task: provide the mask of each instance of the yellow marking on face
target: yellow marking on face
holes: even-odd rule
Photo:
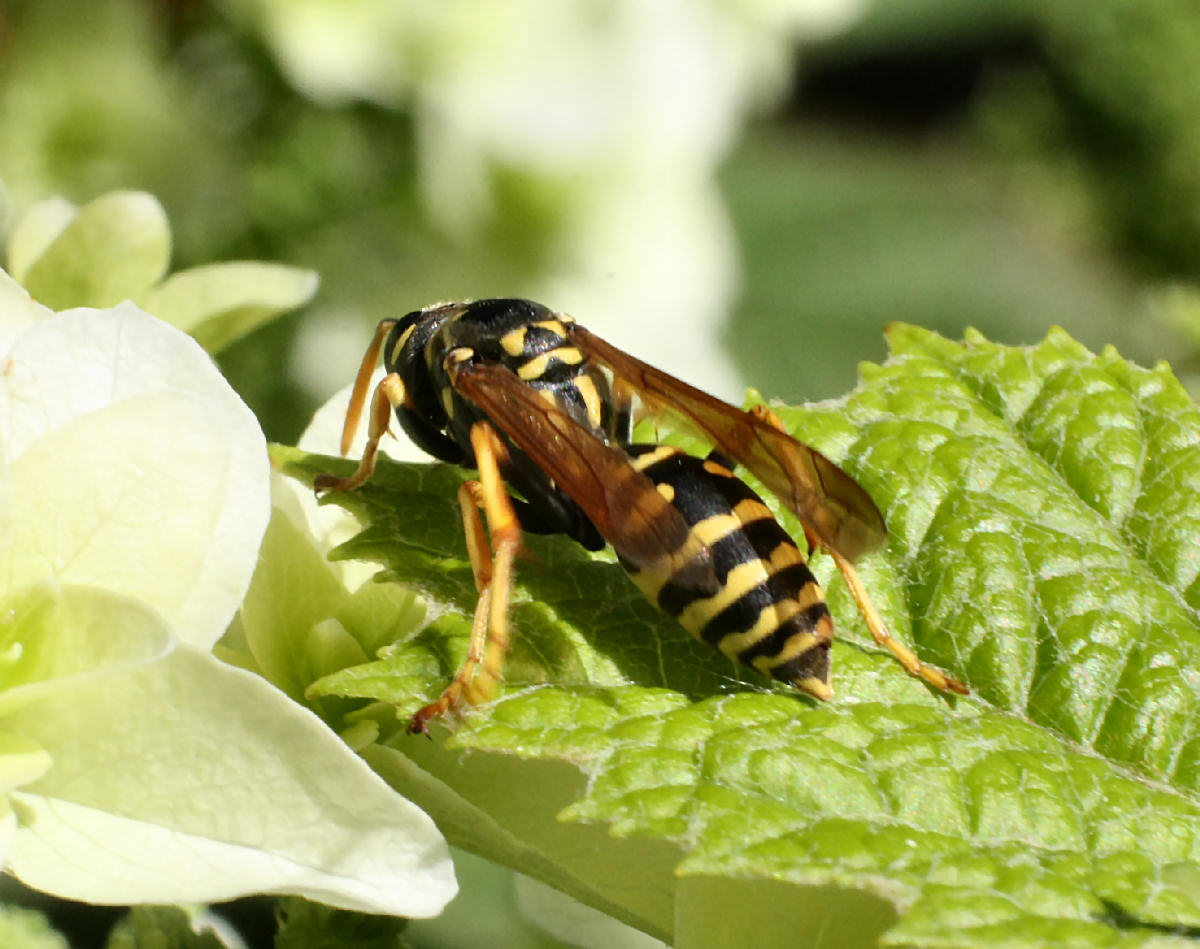
[[[534,327],[548,331],[557,336],[562,338],[566,338],[566,330],[562,320],[556,318],[540,321],[530,324]]]
[[[592,378],[581,373],[573,382],[584,403],[589,424],[594,428],[599,428],[602,420],[602,406],[595,383]]]
[[[675,490],[674,486],[668,483],[661,483],[656,485],[656,489],[661,496],[669,503],[673,502],[675,495]]]
[[[447,418],[453,418],[454,414],[454,393],[449,387],[442,390],[442,401]]]
[[[711,474],[722,477],[726,477],[730,478],[734,477],[733,472],[723,465],[715,461],[708,459],[703,462],[703,466],[704,470]]]
[[[690,602],[679,616],[679,622],[690,631],[700,631],[714,617],[748,593],[765,582],[769,576],[765,563],[756,559],[751,561],[737,565],[729,571],[724,585],[714,596]]]
[[[635,469],[639,471],[644,471],[656,463],[679,453],[679,450],[670,445],[659,445],[654,450],[638,456],[632,459],[632,464]]]
[[[517,376],[524,381],[531,381],[540,378],[546,371],[551,360],[556,360],[569,365],[577,365],[583,361],[583,355],[577,347],[571,346],[563,346],[543,353],[529,360],[517,369]]]
[[[520,356],[525,351],[526,343],[526,338],[528,330],[528,326],[520,326],[501,337],[500,343],[505,352],[512,357]]]

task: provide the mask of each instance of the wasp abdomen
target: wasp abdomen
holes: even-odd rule
[[[717,459],[701,460],[670,446],[634,445],[627,448],[634,464],[684,517],[692,533],[709,550],[718,583],[717,591],[694,583],[694,572],[683,570],[665,576],[650,569],[630,570],[631,578],[648,597],[692,634],[733,659],[824,699],[829,697],[829,650],[833,632],[832,621],[822,593],[800,550],[754,491]]]

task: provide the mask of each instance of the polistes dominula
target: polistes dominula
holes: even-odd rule
[[[909,673],[944,691],[967,693],[966,686],[921,661],[887,632],[852,563],[881,544],[887,533],[877,506],[853,479],[821,454],[791,437],[774,414],[761,405],[746,413],[617,349],[562,315],[525,299],[498,299],[438,304],[380,324],[359,368],[343,432],[342,454],[349,451],[381,349],[387,374],[374,390],[369,413],[369,440],[357,470],[347,478],[319,476],[317,490],[351,491],[369,478],[393,412],[413,442],[440,460],[478,470],[479,478],[462,484],[458,496],[478,598],[467,659],[442,694],[415,714],[409,728],[416,733],[464,699],[474,704],[495,694],[509,642],[508,603],[521,532],[565,534],[592,550],[611,544],[626,570],[647,596],[694,635],[736,660],[824,700],[832,696],[829,680],[833,623],[804,555],[755,493],[731,471],[735,463],[747,467],[800,518],[809,548],[826,549],[841,572],[877,644],[889,650]],[[680,418],[716,446],[705,460],[668,446],[632,443],[635,397],[646,411]]]

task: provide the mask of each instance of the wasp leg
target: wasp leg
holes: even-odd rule
[[[323,474],[314,479],[314,490],[347,491],[355,489],[369,479],[374,470],[381,440],[388,431],[393,408],[404,405],[406,400],[405,387],[399,375],[391,372],[381,380],[374,390],[369,415],[368,440],[358,467],[353,474],[344,478]]]
[[[478,664],[483,659],[492,599],[493,561],[479,510],[484,507],[482,485],[477,481],[468,481],[459,486],[458,501],[463,519],[467,547],[478,596],[467,655],[451,683],[436,701],[425,706],[414,715],[409,724],[409,733],[427,733],[428,722],[456,706],[471,682]]]
[[[940,691],[969,695],[969,688],[961,682],[924,663],[907,647],[890,636],[885,627],[853,565],[835,551],[829,550],[831,555],[843,576],[877,645],[887,649],[901,664],[910,675],[922,679]]]
[[[372,340],[365,353],[356,376],[343,428],[341,443],[341,455],[347,455],[358,425],[370,380],[378,360],[379,353],[387,336],[395,325],[396,321],[392,319],[385,319],[378,324]]]
[[[853,564],[834,550],[827,548],[843,576],[870,631],[876,644],[892,653],[910,675],[922,679],[940,691],[969,695],[969,688],[961,682],[922,662],[917,655],[900,642],[891,637],[873,604]],[[750,413],[781,431],[787,431],[778,416],[766,406],[761,404],[751,407]],[[817,537],[805,526],[805,533],[811,553],[817,542]]]
[[[476,704],[494,697],[502,676],[504,659],[509,647],[508,611],[515,556],[520,546],[521,532],[515,509],[505,487],[500,471],[501,460],[507,458],[507,451],[490,424],[482,421],[472,425],[470,436],[480,476],[480,480],[465,483],[459,492],[469,555],[480,599],[477,604],[468,654],[451,683],[436,700],[419,710],[410,721],[409,732],[427,732],[428,723],[456,706],[464,696],[469,703]],[[480,507],[486,512],[491,541],[490,551],[479,513]],[[482,670],[475,674],[481,662]]]
[[[749,409],[749,413],[759,419],[769,424],[782,432],[789,434],[779,417],[766,404],[756,404]]]

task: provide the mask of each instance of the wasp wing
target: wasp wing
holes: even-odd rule
[[[719,450],[751,471],[799,517],[821,542],[852,562],[879,546],[886,537],[886,528],[876,505],[856,481],[821,453],[802,443],[764,419],[722,401],[618,349],[577,324],[568,325],[571,341],[588,357],[611,370],[616,378],[633,388],[651,413],[668,413],[712,442]]]
[[[677,577],[686,571],[688,583],[712,596],[720,589],[709,548],[696,538],[683,515],[659,493],[650,479],[633,467],[628,456],[599,438],[503,366],[482,362],[462,364],[452,378],[453,388],[476,406],[575,502],[622,558],[638,570],[651,570],[663,576]]]

